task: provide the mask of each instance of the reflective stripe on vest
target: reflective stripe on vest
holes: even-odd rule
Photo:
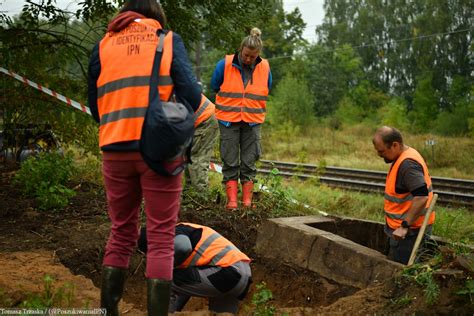
[[[242,98],[244,97],[253,100],[262,100],[267,101],[269,97],[265,96],[257,95],[248,93],[244,94],[245,93],[233,93],[223,92],[219,91],[218,94],[220,97],[231,98]]]
[[[198,109],[194,114],[195,122],[194,126],[196,127],[201,123],[206,120],[214,114],[215,110],[215,105],[206,97],[202,94],[201,95],[201,101],[200,105]]]
[[[410,226],[416,228],[421,227],[425,215],[433,196],[433,191],[431,179],[425,161],[417,151],[412,148],[407,148],[394,163],[387,176],[385,188],[384,201],[384,208],[386,221],[389,227],[393,229],[400,227],[401,223],[406,217],[408,211],[412,205],[413,198],[414,198],[410,192],[399,194],[395,191],[396,180],[399,168],[402,162],[407,159],[410,159],[415,161],[421,165],[423,169],[425,183],[427,184],[429,194],[428,195],[428,200],[422,213]],[[435,217],[435,213],[433,212],[430,216],[428,224],[433,224]]]
[[[137,77],[132,77],[120,79],[110,82],[98,88],[98,96],[99,98],[103,96],[108,93],[125,88],[130,87],[143,86],[147,86],[150,82],[150,76],[135,76]],[[160,76],[158,80],[158,85],[172,85],[173,82],[170,76],[163,76],[165,77]]]
[[[225,58],[224,79],[219,91],[216,96],[216,118],[220,120],[231,122],[237,122],[242,121],[250,123],[263,123],[265,119],[266,109],[266,103],[269,91],[268,86],[268,79],[270,72],[270,67],[267,60],[264,59],[256,65],[252,73],[252,77],[246,86],[243,84],[241,72],[238,67],[234,66],[232,63],[235,55],[227,55]]]
[[[172,32],[160,33],[160,39],[156,34],[161,27],[158,21],[150,19],[137,19],[120,32],[108,32],[100,42],[99,52],[101,67],[101,72],[97,82],[98,97],[97,101],[100,120],[99,143],[100,147],[119,142],[140,140],[141,131],[148,103],[150,77],[155,54],[158,49],[162,49],[163,54],[159,74],[159,88],[160,100],[168,101],[174,86],[170,74],[172,58]]]
[[[243,261],[250,262],[250,259],[229,241],[218,233],[208,227],[190,223],[180,223],[178,224],[189,226],[198,229],[202,229],[202,233],[201,238],[189,257],[178,267],[181,268],[185,268],[191,266],[198,266],[211,265],[223,267],[227,267],[239,261]]]

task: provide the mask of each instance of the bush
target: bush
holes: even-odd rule
[[[307,82],[302,79],[297,79],[290,74],[283,78],[276,88],[275,97],[271,99],[271,103],[269,105],[269,116],[271,121],[277,124],[283,124],[289,122],[295,125],[302,126],[309,125],[314,120],[313,107],[313,97],[309,90]]]
[[[273,300],[273,295],[270,289],[266,288],[266,283],[262,281],[261,283],[256,285],[256,290],[252,298],[252,304],[256,307],[253,314],[256,316],[270,316],[275,315],[276,309],[273,305],[270,304],[271,300]]]
[[[469,114],[468,107],[460,105],[460,106],[455,108],[454,112],[441,112],[438,116],[435,122],[435,128],[436,132],[442,135],[451,136],[461,136],[468,133],[469,129]]]
[[[348,97],[344,97],[338,105],[338,107],[335,113],[335,117],[341,122],[346,125],[353,125],[362,121],[366,115],[365,111],[361,108],[355,104]]]
[[[291,216],[294,208],[292,195],[292,191],[290,189],[283,186],[283,180],[278,169],[274,167],[267,176],[261,177],[259,175],[259,183],[261,183],[264,193],[260,201],[256,204],[258,209],[268,211],[271,217],[278,217]]]
[[[380,121],[382,125],[386,125],[395,127],[401,130],[407,130],[410,124],[407,115],[407,108],[406,103],[403,99],[397,98],[392,98],[388,103],[388,104],[382,107],[378,111],[378,116]]]
[[[37,156],[28,158],[25,162],[23,162],[20,169],[15,176],[14,182],[22,187],[23,192],[28,196],[36,198],[39,203],[39,208],[44,210],[51,209],[61,209],[65,207],[71,197],[75,195],[75,192],[65,186],[70,179],[75,170],[71,156],[68,155],[64,156],[59,153],[42,153]]]

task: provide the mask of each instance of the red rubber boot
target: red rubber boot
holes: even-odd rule
[[[237,180],[231,180],[227,182],[226,183],[226,188],[227,202],[226,209],[233,210],[237,209],[238,207],[238,184]]]
[[[249,181],[242,184],[242,194],[243,206],[246,207],[252,207],[252,200],[254,183],[251,181]]]

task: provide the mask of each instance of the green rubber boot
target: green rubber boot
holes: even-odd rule
[[[147,279],[147,294],[148,316],[167,316],[170,301],[171,285],[171,281],[159,279]]]
[[[127,272],[128,270],[109,266],[104,266],[102,272],[101,295],[101,308],[105,308],[107,312],[107,315],[115,316],[119,316],[118,304],[123,294],[123,290]]]

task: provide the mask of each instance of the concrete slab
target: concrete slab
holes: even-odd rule
[[[314,216],[305,216],[303,217],[295,217],[270,219],[264,222],[257,237],[256,250],[262,256],[281,261],[307,269],[339,283],[360,288],[364,288],[375,282],[384,280],[391,277],[405,266],[389,260],[380,252],[384,250],[386,239],[383,232],[383,225],[376,222],[349,218]]]

